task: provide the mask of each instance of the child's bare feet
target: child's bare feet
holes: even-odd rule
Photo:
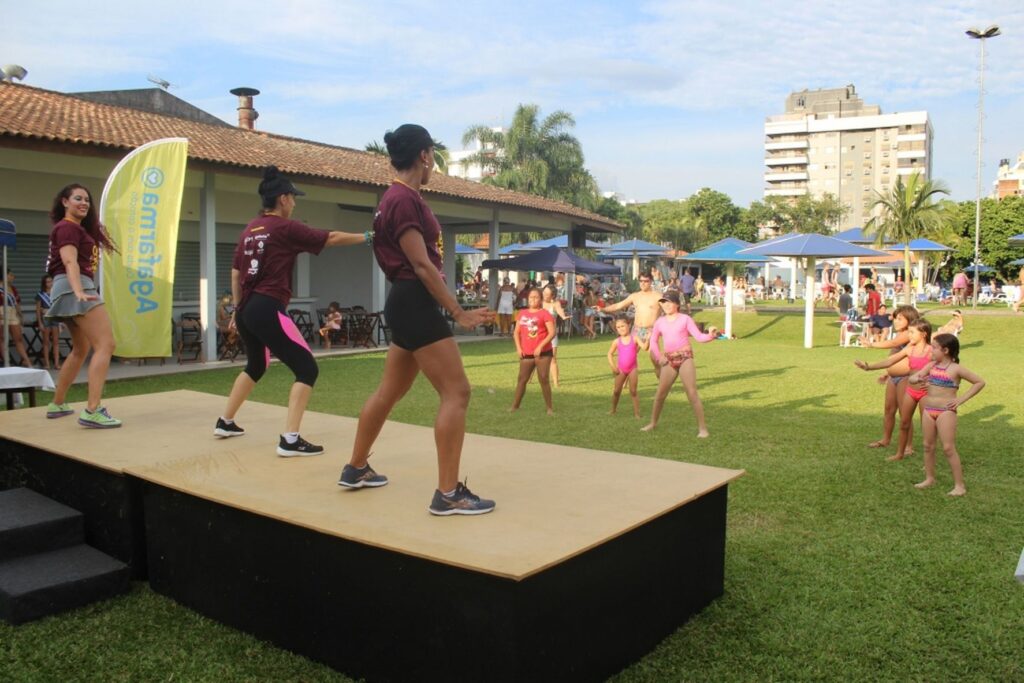
[[[518,409],[518,407],[514,406],[508,408],[508,412],[513,413],[517,411]]]
[[[642,427],[640,431],[644,432],[648,432],[653,430],[654,429],[656,425],[653,423],[649,423],[649,424],[643,427]]]
[[[890,441],[880,440],[875,441],[868,444],[868,448],[879,448],[888,446],[890,443]]]
[[[894,461],[898,461],[903,459],[906,457],[906,453],[898,453],[890,456],[885,459],[890,462]]]
[[[707,438],[709,437],[709,433],[707,429],[703,429],[698,431],[697,437],[700,438]]]
[[[548,416],[552,416],[555,414],[553,409],[549,408],[546,410]]]
[[[634,413],[634,418],[637,419],[641,419],[642,416],[641,415],[639,412],[635,412],[637,413]]]
[[[932,478],[926,478],[926,479],[914,485],[916,489],[924,489],[929,488],[935,485],[936,480]]]
[[[905,449],[904,453],[904,457],[907,457],[915,455],[915,453],[912,447],[909,447]]]
[[[614,408],[608,411],[610,412],[607,414],[611,415],[615,415],[617,412],[618,411]]]
[[[966,488],[963,486],[956,486],[946,494],[949,496],[962,496],[966,494]]]

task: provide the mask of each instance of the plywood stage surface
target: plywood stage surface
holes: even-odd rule
[[[485,516],[436,518],[426,511],[436,485],[436,460],[432,428],[387,422],[375,447],[372,465],[391,479],[387,487],[350,491],[335,485],[343,465],[347,462],[356,427],[356,419],[308,411],[303,422],[302,435],[328,449],[324,456],[282,459],[274,453],[286,408],[253,402],[245,404],[236,419],[248,431],[244,437],[217,439],[212,434],[213,425],[224,406],[224,397],[186,390],[105,400],[112,414],[125,421],[122,429],[89,431],[77,425],[74,415],[54,421],[45,419],[45,408],[0,412],[0,433],[3,437],[116,473],[128,474],[184,493],[340,538],[519,581],[638,527],[736,479],[744,472],[630,455],[472,434],[466,434],[461,471],[474,492],[497,501],[497,510]]]

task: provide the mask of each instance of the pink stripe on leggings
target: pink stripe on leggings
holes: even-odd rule
[[[278,318],[283,330],[290,340],[299,345],[306,350],[311,352],[310,348],[298,329],[294,322],[291,318],[278,311]]]

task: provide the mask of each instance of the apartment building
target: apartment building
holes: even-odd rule
[[[1000,200],[1008,196],[1024,196],[1024,151],[1019,155],[1015,165],[1008,159],[1001,159],[992,197]]]
[[[919,172],[926,178],[931,177],[933,131],[927,113],[923,111],[883,114],[879,106],[865,104],[851,84],[843,88],[808,90],[791,93],[786,99],[785,113],[767,117],[765,125],[765,197],[777,196],[794,198],[806,194],[819,197],[827,193],[837,196],[849,211],[837,229],[862,226],[872,217],[872,204],[879,194],[888,192],[897,177]]]
[[[480,182],[486,177],[493,176],[493,171],[486,169],[478,162],[471,162],[472,158],[482,152],[494,156],[503,153],[490,144],[485,145],[476,137],[468,149],[458,150],[451,150],[449,154],[447,175],[473,181]],[[504,134],[505,129],[501,127],[495,127],[490,130]]]

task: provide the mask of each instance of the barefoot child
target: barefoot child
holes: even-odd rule
[[[900,351],[889,356],[885,360],[870,364],[860,360],[855,361],[855,365],[864,370],[874,370],[886,368],[893,368],[890,373],[895,372],[901,374],[905,372],[898,364],[905,360],[911,374],[926,366],[931,358],[930,342],[931,338],[931,325],[925,319],[918,319],[910,324],[907,329],[909,340],[906,346]],[[900,460],[906,457],[910,438],[913,416],[919,402],[926,395],[926,385],[922,382],[913,383],[907,380],[908,384],[900,401],[900,428],[898,445],[895,453],[886,459],[890,461]]]
[[[666,290],[661,297],[660,302],[664,315],[655,322],[649,341],[652,358],[660,365],[659,382],[652,410],[651,421],[641,431],[652,431],[656,426],[666,398],[677,377],[681,380],[694,413],[698,427],[698,438],[706,438],[709,434],[705,423],[703,405],[697,392],[695,363],[690,342],[691,337],[702,343],[710,342],[718,336],[717,328],[710,327],[707,333],[701,331],[691,317],[680,313],[680,296],[677,290]],[[664,349],[659,348],[659,340],[663,343]]]
[[[520,407],[528,381],[536,369],[548,415],[553,415],[552,396],[549,374],[553,353],[551,342],[555,335],[555,325],[552,316],[542,307],[542,295],[538,289],[533,288],[528,291],[527,298],[528,306],[517,313],[513,337],[519,364],[519,372],[513,405],[509,410],[514,413]]]
[[[880,448],[889,446],[896,421],[895,416],[901,408],[902,399],[906,386],[905,378],[909,373],[909,368],[903,368],[903,365],[889,368],[889,373],[881,376],[878,381],[885,386],[885,392],[883,412],[883,431],[881,439],[869,443],[869,448]],[[900,352],[909,341],[908,326],[920,317],[917,309],[908,305],[900,305],[893,311],[893,328],[894,334],[893,338],[875,342],[869,334],[861,338],[862,347],[888,349],[891,355]],[[908,436],[908,448],[904,455],[912,455],[913,451],[911,446],[913,433],[912,426]]]
[[[637,365],[637,359],[638,351],[647,349],[646,343],[641,342],[637,336],[633,334],[629,320],[623,317],[618,317],[615,321],[615,327],[618,337],[612,342],[607,355],[609,364],[615,377],[611,409],[609,414],[615,414],[624,384],[628,381],[633,405],[635,418],[640,418],[639,403],[637,391],[638,380]],[[617,360],[613,357],[617,355]]]
[[[910,382],[927,381],[927,393],[922,402],[922,428],[924,443],[924,461],[925,479],[914,486],[919,489],[929,488],[935,484],[935,455],[936,435],[941,439],[944,452],[951,469],[955,487],[947,494],[953,496],[963,496],[966,492],[960,459],[955,443],[957,423],[957,408],[978,393],[985,385],[984,380],[974,373],[959,365],[959,341],[953,334],[944,333],[936,335],[931,344],[931,362],[910,377]],[[961,379],[968,381],[972,386],[961,398],[956,396]]]

